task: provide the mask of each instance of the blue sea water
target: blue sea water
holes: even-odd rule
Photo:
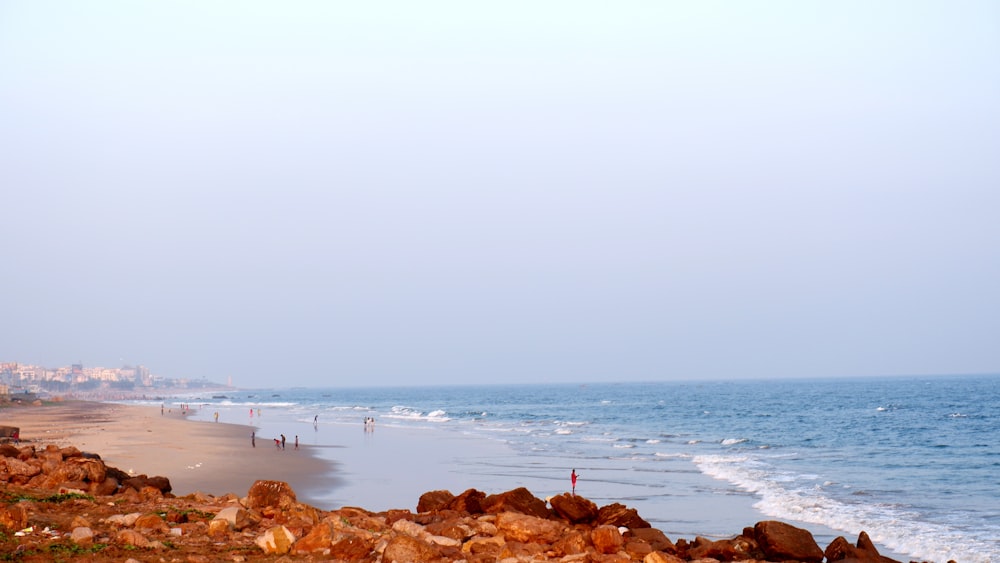
[[[375,417],[377,428],[403,429],[431,439],[458,435],[497,445],[496,453],[463,462],[463,445],[449,459],[449,470],[490,493],[525,485],[540,497],[565,491],[570,467],[581,473],[581,493],[601,505],[615,501],[637,508],[641,515],[673,538],[704,534],[733,535],[760,519],[779,519],[814,530],[819,540],[842,534],[852,541],[865,529],[879,546],[914,559],[968,563],[1000,560],[1000,376],[945,376],[818,380],[794,380],[363,388],[268,389],[226,392],[225,398],[203,395],[174,399],[200,407],[197,416],[207,421],[218,410],[226,420],[257,425],[260,436],[303,434],[303,443],[333,447],[322,454],[338,460],[360,445],[337,438],[337,429],[362,427],[364,417]],[[363,498],[373,487],[350,489],[350,479],[364,471],[346,466],[348,499],[331,490],[330,501],[376,509],[377,500]],[[248,410],[261,408],[264,416],[251,417]],[[388,468],[385,474],[402,475],[398,468]],[[734,509],[745,504],[752,516]],[[727,528],[712,531],[712,522]]]

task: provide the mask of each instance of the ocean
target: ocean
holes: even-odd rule
[[[435,487],[458,493],[471,486],[490,494],[526,485],[539,498],[568,491],[571,468],[581,475],[577,492],[601,505],[617,501],[633,508],[673,539],[698,535],[730,537],[759,520],[778,519],[812,530],[822,548],[838,534],[853,542],[864,529],[887,555],[932,561],[968,563],[1000,561],[1000,379],[994,375],[796,380],[406,387],[257,389],[169,398],[168,405],[192,404],[200,420],[211,420],[218,411],[222,421],[252,424],[263,439],[284,433],[338,464],[336,484],[310,498],[327,510],[347,504],[371,509],[414,508],[420,494]],[[365,428],[363,420],[374,417],[374,428]]]

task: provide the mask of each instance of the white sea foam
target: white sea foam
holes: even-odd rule
[[[721,444],[726,446],[730,445],[734,445],[746,442],[749,440],[746,438],[728,438],[721,441]]]
[[[754,506],[769,516],[818,524],[852,534],[865,530],[874,541],[895,551],[930,561],[954,560],[973,563],[991,563],[995,555],[989,555],[990,545],[965,536],[959,531],[942,524],[921,521],[915,512],[882,504],[847,504],[825,496],[819,488],[795,488],[793,483],[806,476],[779,474],[761,460],[747,456],[707,455],[694,457],[693,461],[702,472],[717,479],[727,481],[758,496],[759,500]]]
[[[657,444],[661,443],[661,440],[657,439],[650,439],[646,440],[647,445],[648,444]]]

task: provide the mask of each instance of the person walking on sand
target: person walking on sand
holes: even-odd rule
[[[255,449],[255,431],[252,431],[251,434],[251,444]]]
[[[282,434],[280,435],[281,439],[281,449],[284,450],[285,448],[286,438],[284,434]]]
[[[571,481],[572,493],[575,497],[575,489],[577,482],[578,475],[576,473],[574,468],[571,472]]]
[[[298,449],[299,447],[299,439],[298,435],[295,435],[294,448],[294,449]]]

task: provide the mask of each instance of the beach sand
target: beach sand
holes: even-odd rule
[[[129,473],[169,477],[175,495],[184,495],[198,491],[219,496],[230,492],[244,496],[255,480],[264,479],[286,481],[295,490],[301,501],[309,503],[321,493],[337,484],[332,462],[313,455],[310,446],[303,444],[296,450],[290,436],[284,450],[276,448],[273,439],[256,439],[256,447],[251,446],[252,426],[190,420],[176,407],[161,414],[160,408],[84,401],[66,401],[37,406],[11,406],[0,409],[0,425],[19,426],[21,441],[42,447],[48,444],[78,447],[81,451],[98,453],[106,463]]]

